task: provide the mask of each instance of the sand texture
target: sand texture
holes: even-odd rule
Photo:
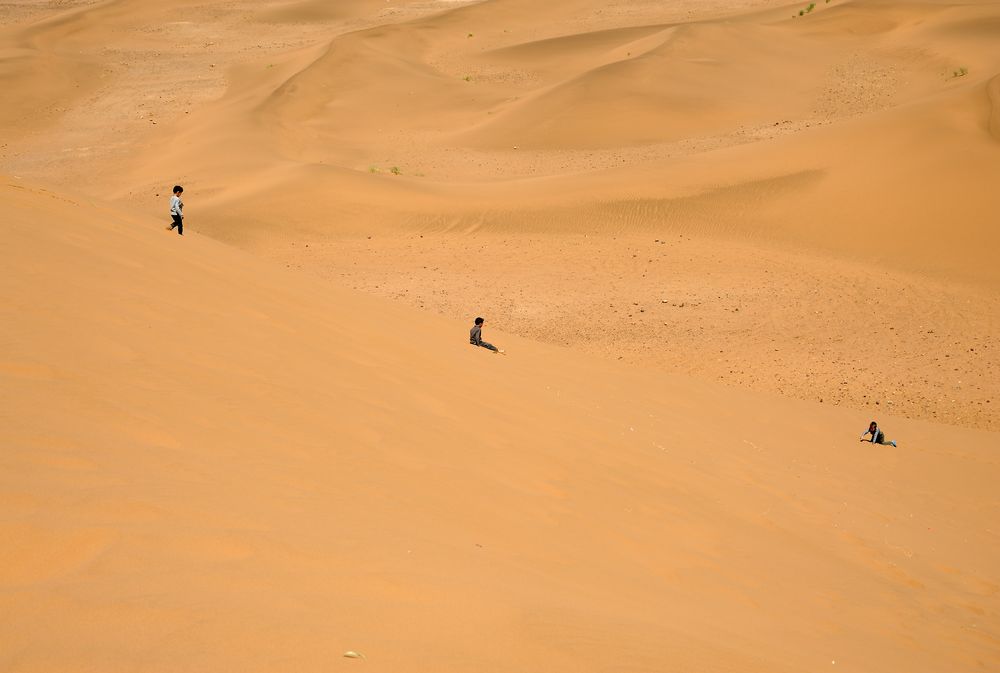
[[[161,216],[170,183],[182,181],[191,199],[189,227],[283,263],[465,322],[471,313],[485,313],[510,332],[653,368],[810,400],[977,428],[1000,430],[997,306],[1000,192],[1000,8],[996,2],[820,2],[814,10],[770,2],[526,2],[225,2],[168,7],[136,2],[9,3],[1,37],[0,83],[17,96],[1,110],[0,170],[58,188],[81,188],[138,212]],[[699,310],[627,316],[629,307],[665,300]],[[415,247],[420,234],[434,243],[428,252]]]
[[[0,3],[0,507],[0,672],[146,671],[622,672],[981,672],[1000,670],[1000,228],[1000,2],[845,0],[791,5],[772,1],[248,0],[154,3],[137,0],[13,0]],[[170,185],[185,185],[186,236],[164,232]],[[466,343],[473,316],[486,315],[485,337],[508,351],[504,358]],[[857,442],[873,417],[899,447]]]

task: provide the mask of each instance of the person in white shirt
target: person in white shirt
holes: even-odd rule
[[[177,184],[173,189],[173,194],[170,200],[170,214],[173,220],[171,225],[167,229],[172,231],[175,227],[179,235],[183,235],[183,203],[180,196],[183,192],[183,187]]]

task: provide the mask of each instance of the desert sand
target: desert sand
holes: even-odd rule
[[[1000,233],[1000,2],[737,2],[455,1],[16,2],[0,3],[0,214],[5,225],[0,280],[0,612],[0,670],[7,671],[746,671],[987,671],[1000,669],[1000,463],[1000,294]],[[165,233],[167,196],[173,183],[185,185],[186,236]],[[464,335],[478,313],[506,358],[469,346]],[[899,447],[860,444],[856,438],[874,416]]]

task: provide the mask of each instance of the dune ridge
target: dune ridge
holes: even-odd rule
[[[358,665],[340,654],[359,650],[377,670],[511,670],[665,670],[793,671],[835,665],[840,670],[976,670],[996,662],[998,545],[988,523],[996,518],[996,434],[879,416],[900,449],[857,444],[859,414],[576,357],[571,352],[490,331],[513,354],[505,359],[465,344],[462,324],[285,271],[198,235],[164,238],[155,221],[7,178],[0,195],[8,228],[0,284],[3,360],[2,528],[9,543],[0,559],[0,603],[18,627],[0,629],[4,670],[162,669],[325,670]]]
[[[989,118],[989,130],[995,140],[1000,141],[1000,74],[991,79],[986,88],[989,97],[991,108],[991,112]]]

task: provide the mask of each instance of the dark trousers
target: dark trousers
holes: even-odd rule
[[[479,346],[486,348],[492,351],[498,351],[498,348],[493,345],[490,343],[483,341],[481,342],[480,342]]]
[[[172,229],[177,228],[179,235],[183,235],[183,217],[179,215],[173,214],[172,217],[173,221],[170,227]]]

